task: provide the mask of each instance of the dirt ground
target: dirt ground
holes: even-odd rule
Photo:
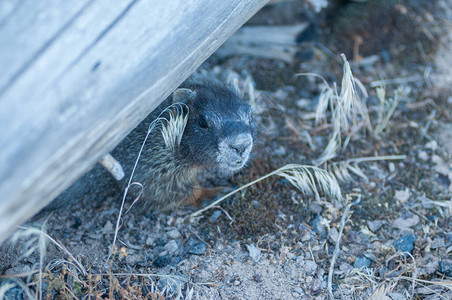
[[[334,156],[318,166],[337,176],[344,200],[333,199],[323,192],[320,197],[304,194],[283,177],[275,175],[248,187],[192,219],[193,208],[182,208],[169,214],[156,214],[131,211],[123,215],[114,251],[110,256],[120,204],[117,198],[99,199],[95,196],[78,201],[72,206],[26,224],[28,229],[19,229],[15,240],[9,240],[0,246],[0,298],[23,299],[38,297],[39,291],[47,299],[326,299],[332,294],[334,299],[452,299],[452,0],[420,1],[379,1],[330,1],[330,7],[317,14],[309,5],[309,1],[276,1],[259,12],[248,24],[274,26],[307,23],[308,28],[296,36],[297,44],[295,57],[290,63],[279,59],[240,55],[224,57],[214,55],[202,66],[214,76],[232,75],[238,78],[243,89],[251,88],[244,98],[255,97],[254,108],[259,131],[252,161],[246,169],[230,178],[208,174],[206,184],[239,187],[288,164],[315,165],[327,146],[334,131],[332,108],[316,123],[316,110],[322,99],[323,80],[315,76],[295,76],[300,73],[318,74],[333,88],[337,84],[338,98],[346,89],[342,81],[344,61],[339,54],[344,53],[357,80],[356,93],[368,113],[355,116],[347,130],[342,130],[340,144]]]

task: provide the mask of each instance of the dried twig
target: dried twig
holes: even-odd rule
[[[344,227],[348,217],[351,206],[356,205],[360,202],[361,198],[360,194],[357,195],[357,199],[353,202],[348,204],[344,210],[342,218],[339,232],[333,255],[331,261],[328,277],[328,292],[330,299],[334,299],[334,296],[332,290],[332,280],[334,269],[335,263],[340,251],[340,243]]]

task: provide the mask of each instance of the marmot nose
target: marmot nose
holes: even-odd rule
[[[249,141],[247,142],[246,142],[238,144],[231,144],[227,145],[233,150],[236,151],[237,154],[241,156],[247,150],[251,144],[251,142]]]

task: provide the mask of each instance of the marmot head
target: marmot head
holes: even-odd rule
[[[255,126],[251,109],[248,103],[242,100],[234,88],[216,83],[190,85],[189,88],[178,89],[173,94],[173,103],[184,103],[188,108],[188,118],[178,152],[191,165],[203,168],[216,168],[220,171],[230,173],[235,172],[243,168],[249,159],[254,142]]]

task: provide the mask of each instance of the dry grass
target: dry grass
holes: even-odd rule
[[[286,179],[302,193],[313,195],[318,199],[320,198],[320,194],[324,194],[328,196],[332,199],[338,200],[342,200],[341,190],[334,176],[322,169],[312,166],[290,164],[280,168],[261,177],[238,188],[225,195],[204,208],[193,213],[190,217],[195,217],[207,210],[217,206],[220,203],[231,196],[246,188],[272,176],[280,176]]]

